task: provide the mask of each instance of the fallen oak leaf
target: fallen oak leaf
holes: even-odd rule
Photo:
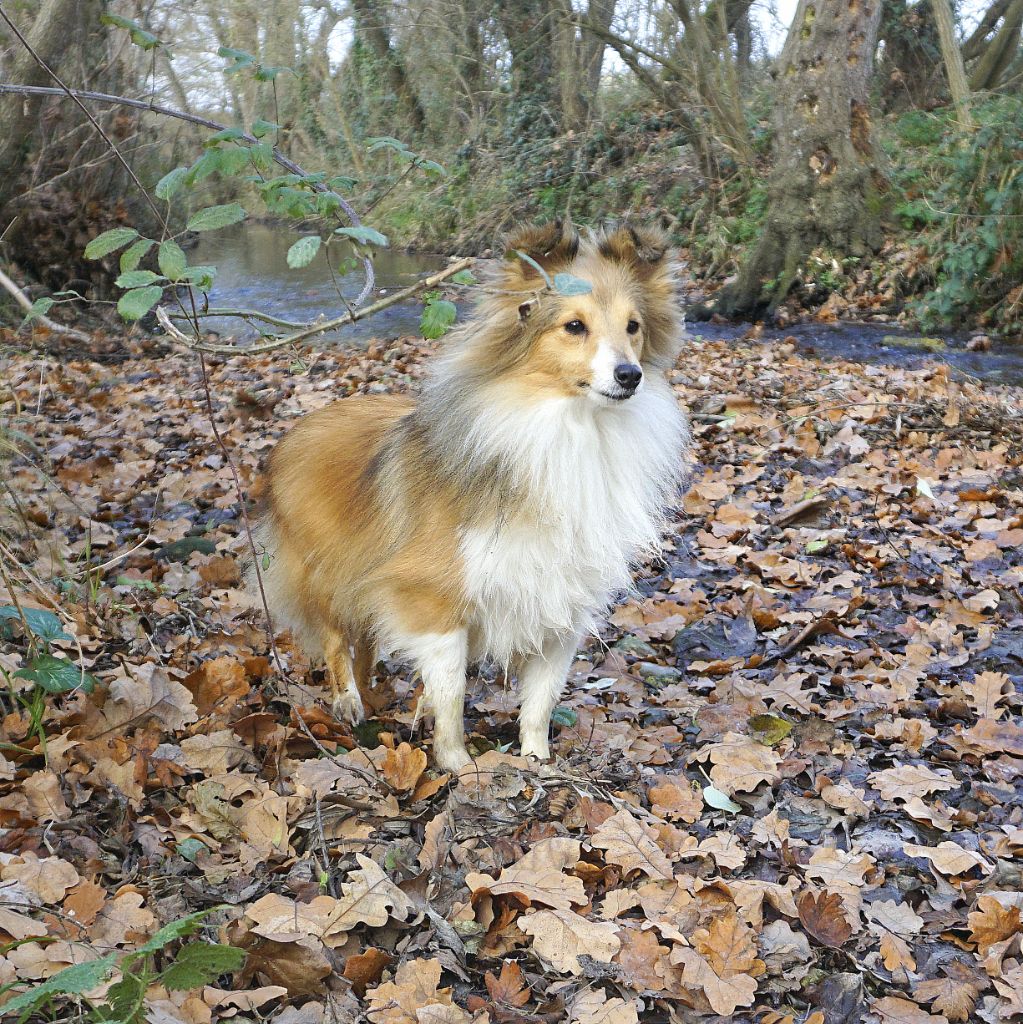
[[[1020,910],[1018,906],[1005,907],[993,896],[981,896],[977,902],[977,910],[969,913],[967,919],[971,934],[970,938],[976,945],[980,956],[986,956],[991,947],[1009,938],[1023,929]]]
[[[600,988],[595,987],[583,990],[571,1004],[570,1013],[571,1024],[638,1024],[639,1017],[635,1005],[617,997],[608,998]]]
[[[393,957],[383,950],[373,947],[369,947],[360,953],[349,956],[346,961],[342,975],[352,983],[353,990],[360,998],[364,996],[368,986],[379,984],[384,969],[393,961]]]
[[[946,768],[937,773],[925,765],[901,765],[871,773],[867,778],[868,783],[887,801],[906,800],[911,797],[923,797],[933,792],[953,790],[958,788],[960,784]]]
[[[980,868],[985,874],[993,870],[993,866],[979,854],[970,851],[951,841],[945,841],[932,848],[915,844],[905,844],[904,851],[908,857],[926,859],[943,875],[954,876],[965,874],[974,868]]]
[[[511,961],[506,961],[502,966],[500,975],[496,976],[491,972],[487,972],[484,978],[489,995],[493,1001],[510,1007],[521,1008],[529,1002],[531,997],[531,992],[518,963]]]
[[[605,860],[622,868],[627,874],[634,870],[641,871],[650,878],[670,881],[673,877],[672,865],[663,850],[657,845],[653,831],[633,815],[626,808],[622,809],[602,823],[590,841],[590,845],[604,851]]]
[[[986,986],[988,980],[960,962],[956,961],[944,968],[948,975],[941,978],[921,981],[913,987],[912,994],[915,999],[932,1004],[933,1008],[953,1022],[964,1022],[970,1019],[981,990]]]
[[[387,750],[381,770],[386,781],[397,791],[406,792],[414,789],[427,768],[427,756],[424,750],[412,747],[403,741],[397,748]]]
[[[1011,680],[1006,673],[986,671],[978,674],[973,680],[962,684],[968,698],[979,718],[995,720],[1001,717],[1005,709],[999,706],[1013,691]]]
[[[834,948],[840,948],[852,935],[852,926],[844,914],[842,899],[838,894],[825,891],[818,894],[805,890],[796,902],[800,921],[805,929],[821,944]]]
[[[473,893],[485,888],[493,895],[512,893],[526,897],[530,904],[537,903],[556,909],[571,910],[573,906],[585,905],[588,901],[582,879],[564,873],[566,869],[576,864],[580,855],[580,841],[561,837],[540,841],[518,861],[503,870],[496,881],[486,874],[471,873],[466,876],[466,883]]]
[[[949,1024],[945,1016],[932,1015],[908,999],[894,996],[886,996],[871,1003],[871,1010],[878,1014],[882,1024]]]
[[[616,927],[612,922],[593,922],[571,911],[543,910],[517,919],[518,928],[532,937],[533,947],[540,956],[549,961],[558,973],[580,976],[584,970],[578,959],[579,955],[585,955],[600,962],[610,962],[621,946]]]

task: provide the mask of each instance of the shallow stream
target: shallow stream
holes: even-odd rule
[[[301,234],[282,227],[253,223],[205,235],[190,255],[191,264],[211,264],[217,267],[217,276],[210,300],[212,306],[253,308],[288,320],[311,321],[321,315],[332,317],[345,312],[322,252],[307,268],[290,269],[285,259],[289,247]],[[808,324],[763,330],[758,340],[765,343],[793,337],[802,351],[825,358],[841,358],[872,363],[917,366],[934,359],[944,360],[965,374],[1002,384],[1023,385],[1023,346],[994,341],[989,351],[971,351],[966,348],[967,336],[943,336],[939,343],[922,341],[890,324],[858,323]],[[418,277],[442,268],[448,262],[444,256],[383,250],[376,257],[377,290],[374,299],[413,283]],[[368,319],[346,327],[338,337],[360,344],[374,337],[393,337],[418,333],[421,304],[413,300],[392,306]],[[749,331],[749,324],[692,323],[688,329],[694,337],[728,340],[739,339]],[[206,326],[221,334],[255,338],[255,331],[239,329],[240,321],[209,319]],[[336,278],[342,294],[349,300],[358,294],[363,282],[361,271]]]

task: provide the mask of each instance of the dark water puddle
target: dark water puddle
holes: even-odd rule
[[[336,289],[352,301],[364,284],[361,271],[338,277],[335,288],[323,251],[308,267],[292,269],[287,266],[286,252],[302,233],[277,226],[251,223],[201,236],[189,262],[217,266],[217,277],[210,297],[211,305],[256,309],[288,320],[307,321],[340,315],[345,309]],[[833,358],[906,367],[920,367],[933,360],[943,360],[960,372],[998,384],[1023,385],[1023,346],[993,341],[990,351],[967,351],[965,337],[944,337],[939,351],[913,346],[914,335],[887,324],[841,323],[795,325],[782,329],[764,329],[758,340],[765,344],[793,338],[801,352],[824,359]],[[321,337],[325,340],[364,344],[371,338],[418,334],[421,303],[413,300],[395,305],[368,319]],[[374,300],[446,265],[445,256],[383,250],[375,258],[377,285]],[[687,331],[696,338],[731,341],[741,339],[750,329],[748,324],[690,323]],[[225,336],[255,339],[258,332],[235,319],[207,319],[206,327]],[[333,257],[335,268],[344,254],[337,251]]]
[[[994,383],[1019,386],[1023,385],[1023,346],[993,339],[989,351],[971,351],[966,348],[967,336],[943,336],[939,339],[926,339],[888,324],[856,323],[819,324],[809,323],[774,329],[765,328],[756,340],[765,344],[793,339],[801,353],[827,359],[831,358],[917,369],[932,361],[943,361],[962,373]],[[687,325],[687,332],[695,338],[731,341],[741,339],[751,329],[749,324],[692,323]]]

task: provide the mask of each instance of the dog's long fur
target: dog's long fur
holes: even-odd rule
[[[434,753],[440,766],[456,769],[467,761],[462,722],[466,666],[488,657],[517,674],[522,692],[520,729],[523,753],[547,758],[549,722],[579,640],[616,593],[631,587],[630,566],[658,539],[685,476],[689,444],[688,424],[664,375],[677,357],[682,335],[672,255],[658,234],[623,227],[581,240],[573,229],[558,224],[521,231],[509,244],[538,262],[550,276],[565,271],[592,284],[592,292],[574,297],[551,293],[529,261],[508,260],[496,276],[496,287],[434,361],[420,400],[396,396],[351,397],[303,418],[274,450],[267,469],[268,512],[260,531],[272,558],[264,580],[274,617],[326,658],[338,710],[357,720],[378,648],[409,658],[423,676],[425,695],[435,715]],[[623,366],[644,377],[634,394],[618,383]]]

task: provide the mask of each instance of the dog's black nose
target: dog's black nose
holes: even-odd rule
[[[627,363],[621,363],[616,366],[614,370],[614,378],[617,383],[624,388],[630,391],[634,391],[638,386],[642,378],[642,371],[640,367],[636,365]]]

